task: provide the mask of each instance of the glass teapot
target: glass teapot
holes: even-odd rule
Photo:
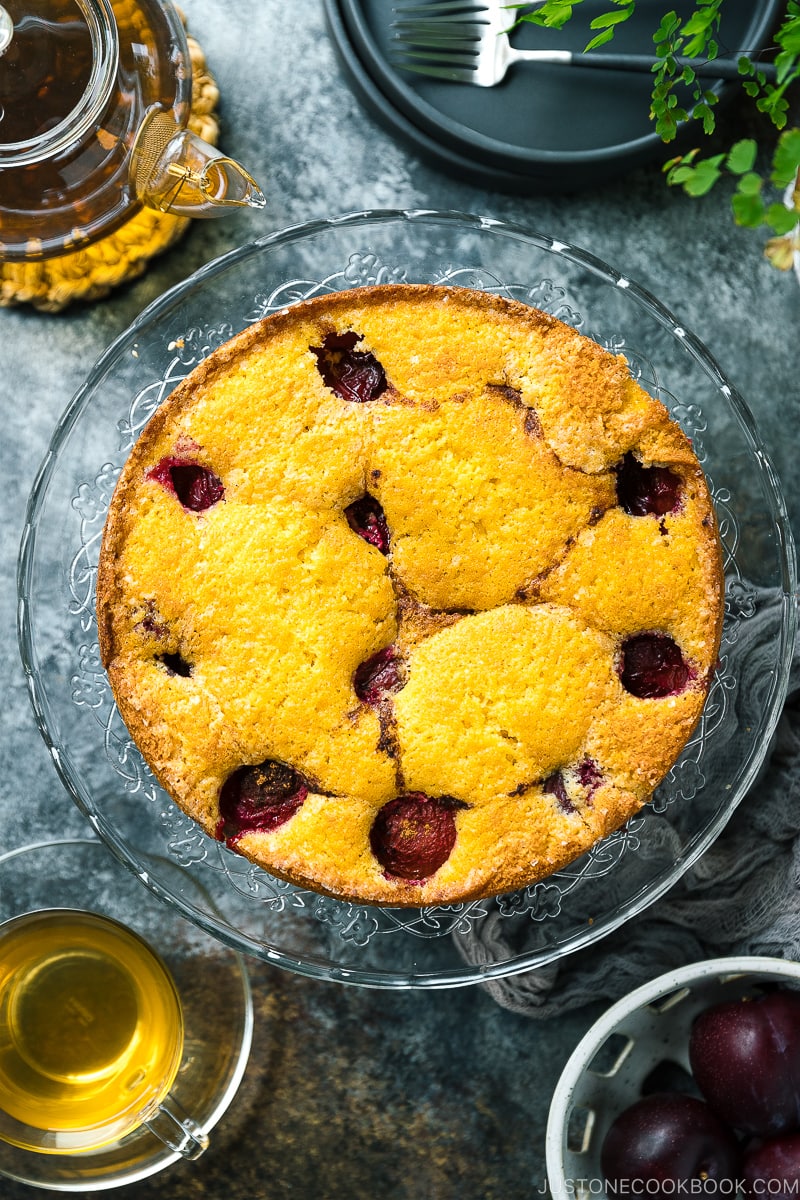
[[[142,205],[182,216],[215,216],[241,206],[260,208],[267,202],[258,185],[241,166],[186,129],[191,110],[191,62],[183,25],[173,6],[164,0],[0,0],[0,261],[37,260],[79,249],[116,229]]]

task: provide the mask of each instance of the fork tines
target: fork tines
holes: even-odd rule
[[[392,8],[396,18],[389,25],[394,34],[394,48],[402,53],[414,48],[430,48],[449,52],[460,50],[477,52],[486,25],[491,24],[492,16],[487,6],[487,0],[430,0],[422,3],[418,0],[397,4]]]
[[[445,52],[460,50],[478,53],[480,49],[480,39],[468,27],[443,30],[433,27],[415,25],[406,30],[394,25],[394,47],[401,50],[410,47],[435,48]]]
[[[410,2],[404,2],[393,5],[392,12],[401,16],[407,15],[414,20],[422,18],[435,17],[447,19],[461,15],[479,18],[481,14],[489,16],[489,7],[486,0],[410,0]]]
[[[392,36],[392,60],[401,69],[456,82],[476,82],[481,62],[499,35],[504,35],[511,18],[508,0],[399,0],[393,6],[393,19],[390,25]]]

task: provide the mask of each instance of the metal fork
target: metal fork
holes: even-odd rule
[[[523,50],[512,48],[508,33],[511,12],[505,5],[485,0],[433,0],[428,3],[413,0],[394,6],[392,61],[402,69],[448,81],[491,87],[501,82],[512,65],[522,62],[650,73],[659,60],[651,55],[587,52],[581,53],[564,50]],[[689,66],[698,77],[718,79],[741,79],[739,57],[708,60],[677,58],[678,67]],[[775,64],[756,63],[757,68],[770,83],[776,80]]]

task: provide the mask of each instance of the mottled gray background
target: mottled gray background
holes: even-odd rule
[[[223,147],[246,162],[270,194],[267,212],[196,225],[187,238],[138,281],[103,302],[55,317],[19,310],[0,312],[0,492],[3,496],[0,526],[0,668],[4,685],[0,755],[0,850],[59,833],[81,834],[85,823],[62,790],[32,718],[17,649],[14,570],[26,499],[54,425],[95,359],[149,301],[209,259],[259,234],[331,213],[373,207],[453,208],[505,218],[576,244],[648,288],[706,343],[752,408],[785,488],[795,534],[800,532],[797,455],[800,288],[794,276],[779,274],[763,260],[761,236],[733,227],[724,193],[696,202],[666,188],[657,164],[624,179],[574,196],[505,196],[448,178],[386,135],[354,100],[327,36],[321,0],[184,0],[190,29],[201,40],[222,91]],[[203,1159],[126,1189],[131,1199],[158,1198],[373,1200],[524,1200],[542,1182],[547,1104],[561,1067],[592,1016],[591,1010],[541,1026],[504,1011],[478,988],[426,994],[391,994],[318,983],[253,964],[258,1019],[253,1055],[243,1087]],[[0,1196],[13,1200],[32,1194],[26,1187],[1,1182]],[[750,127],[735,105],[725,120],[737,133]]]

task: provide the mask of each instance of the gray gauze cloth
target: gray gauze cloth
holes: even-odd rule
[[[599,1000],[612,1001],[665,972],[693,961],[732,955],[766,955],[800,960],[800,638],[795,646],[787,698],[764,769],[715,842],[664,897],[594,945],[526,973],[481,984],[502,1007],[536,1018],[548,1018]],[[457,941],[462,955],[473,964],[496,961],[508,957],[503,920],[490,917]],[[762,653],[749,656],[747,676],[737,681],[743,706],[757,705],[763,693],[763,681],[773,669],[771,642]]]

